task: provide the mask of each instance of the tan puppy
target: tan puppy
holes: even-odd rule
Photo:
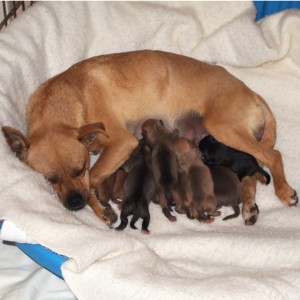
[[[175,142],[176,155],[178,160],[180,176],[180,186],[185,188],[185,194],[184,205],[191,208],[191,212],[192,216],[200,221],[206,222],[210,222],[214,220],[209,216],[219,216],[220,212],[216,211],[217,205],[217,201],[214,192],[213,178],[209,169],[203,162],[201,158],[201,152],[192,143],[192,142],[185,138],[178,138]]]
[[[162,119],[168,128],[174,128],[174,122],[187,112],[194,112],[203,117],[203,122],[207,131],[219,141],[231,147],[250,154],[271,170],[275,192],[282,202],[288,205],[295,205],[298,200],[295,190],[286,182],[281,155],[278,151],[273,149],[276,136],[275,120],[268,106],[263,99],[251,90],[242,82],[230,74],[222,67],[207,64],[184,56],[158,51],[137,51],[132,52],[94,57],[78,63],[67,70],[42,84],[32,96],[28,104],[28,131],[26,137],[19,131],[10,127],[2,128],[8,143],[21,160],[48,178],[64,203],[69,201],[70,195],[77,195],[79,207],[83,207],[85,203],[89,203],[99,217],[103,217],[104,209],[91,192],[91,196],[87,191],[92,190],[118,169],[138,144],[137,140],[128,129],[133,130],[144,121],[150,118]],[[243,178],[243,214],[246,224],[255,224],[258,212],[255,205],[256,177]],[[89,150],[103,152],[89,173]],[[105,124],[109,138],[98,123]]]

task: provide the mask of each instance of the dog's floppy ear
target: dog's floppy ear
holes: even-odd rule
[[[94,123],[86,125],[85,125],[79,128],[78,133],[78,140],[83,143],[86,147],[90,147],[93,143],[97,137],[100,132],[108,138],[109,136],[107,132],[105,131],[105,127],[103,123],[101,122],[96,122],[98,123]]]
[[[25,136],[20,132],[16,129],[13,128],[9,126],[3,126],[2,129],[3,132],[7,142],[11,149],[16,155],[20,160],[24,160],[26,158],[29,147],[29,144]]]

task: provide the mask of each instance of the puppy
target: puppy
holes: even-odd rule
[[[178,138],[175,143],[176,153],[179,165],[180,181],[180,186],[185,187],[186,197],[184,201],[184,205],[191,208],[192,217],[204,222],[211,222],[214,220],[209,216],[219,216],[220,212],[216,211],[217,207],[217,201],[214,192],[214,186],[212,177],[209,168],[202,162],[199,150],[186,138]]]
[[[201,140],[199,144],[199,148],[202,153],[202,158],[205,163],[210,166],[224,166],[229,168],[236,173],[240,181],[246,176],[251,176],[258,172],[265,177],[265,183],[269,185],[270,179],[270,175],[264,170],[259,166],[255,158],[251,155],[247,153],[243,152],[237,150],[227,146],[219,142],[213,137],[210,134]]]
[[[9,126],[1,127],[7,143],[19,159],[44,176],[51,182],[61,201],[68,209],[83,209],[87,203],[91,206],[97,216],[110,225],[115,216],[110,212],[108,219],[104,216],[105,209],[95,196],[94,190],[126,161],[139,142],[131,133],[147,119],[162,119],[167,129],[175,129],[174,122],[191,111],[202,117],[205,129],[220,142],[230,147],[250,154],[271,171],[276,195],[286,205],[295,205],[298,201],[297,193],[288,183],[285,176],[283,162],[280,152],[274,149],[276,137],[276,124],[275,119],[267,103],[243,83],[220,66],[208,64],[182,55],[159,51],[142,50],[131,52],[103,55],[87,59],[78,63],[40,85],[29,100],[27,110],[27,135]],[[256,178],[252,176],[243,178],[243,215],[246,225],[252,225],[256,222],[258,214],[255,204]],[[89,171],[89,153],[94,151],[102,153]]]
[[[119,168],[118,170],[100,184],[97,190],[97,196],[98,198],[101,202],[108,203],[111,199],[113,203],[117,204],[121,204],[124,199],[124,183],[126,179],[128,174],[127,173],[123,168]]]
[[[128,161],[126,162],[124,167],[128,170],[128,175],[125,181],[124,188],[125,198],[121,208],[121,213],[120,217],[121,221],[120,225],[115,230],[122,230],[128,225],[128,216],[133,215],[130,225],[132,229],[137,229],[134,224],[139,218],[143,218],[142,225],[142,233],[148,234],[149,232],[148,227],[150,222],[149,203],[156,196],[156,187],[153,175],[150,150],[142,139],[138,146],[133,152]]]
[[[225,167],[217,166],[210,166],[209,168],[211,172],[212,177],[214,184],[214,192],[216,197],[217,203],[217,210],[223,206],[232,206],[233,210],[234,210],[234,214],[224,217],[223,220],[227,220],[233,218],[238,217],[240,213],[239,203],[240,204],[242,200],[241,184],[236,174],[229,169]]]
[[[152,152],[152,166],[158,194],[158,200],[164,214],[172,223],[178,219],[170,213],[172,205],[175,203],[175,208],[177,212],[182,213],[182,202],[179,195],[178,186],[178,166],[175,151],[175,140],[178,136],[178,130],[171,132],[166,128],[161,120],[153,119],[149,119],[142,124],[142,134],[145,138],[146,143],[148,144]]]

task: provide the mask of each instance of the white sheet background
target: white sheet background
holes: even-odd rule
[[[257,201],[260,211],[258,222],[254,227],[245,227],[241,217],[225,222],[218,218],[214,224],[200,224],[183,216],[177,216],[178,222],[172,224],[163,216],[159,207],[151,204],[150,236],[145,236],[128,228],[122,233],[110,230],[96,218],[89,208],[75,213],[64,210],[41,175],[37,174],[21,163],[12,155],[1,134],[0,139],[0,218],[13,221],[39,243],[72,259],[63,265],[63,274],[68,285],[78,299],[174,299],[300,299],[300,228],[299,207],[288,208],[283,206],[274,194],[273,186],[258,186]],[[11,125],[25,132],[26,128],[25,118],[26,102],[38,84],[84,58],[99,54],[148,48],[174,52],[221,64],[267,100],[277,120],[278,126],[278,138],[276,146],[282,152],[287,177],[291,185],[300,192],[299,182],[300,174],[298,158],[299,138],[300,34],[300,11],[288,11],[271,16],[258,23],[254,22],[255,10],[251,2],[46,2],[37,3],[0,34],[0,125]],[[232,211],[224,207],[223,215]]]

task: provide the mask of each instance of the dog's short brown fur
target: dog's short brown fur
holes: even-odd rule
[[[286,182],[281,155],[274,147],[276,135],[275,120],[266,102],[243,83],[219,66],[207,64],[185,56],[158,51],[147,50],[93,57],[78,63],[67,70],[43,83],[29,100],[27,113],[28,131],[26,136],[16,129],[6,126],[2,129],[9,145],[21,160],[48,178],[64,203],[73,194],[78,196],[79,207],[83,207],[85,203],[89,203],[99,217],[103,217],[104,209],[90,191],[94,189],[120,167],[137,145],[138,141],[127,128],[134,128],[149,118],[162,119],[168,128],[174,128],[174,122],[187,112],[195,112],[202,116],[206,130],[219,141],[231,147],[251,154],[271,171],[276,195],[287,205],[295,205],[298,199],[295,190]],[[246,224],[255,224],[258,212],[255,207],[256,177],[243,178],[243,214]],[[101,156],[89,172],[89,150],[102,152]],[[109,137],[97,126],[102,121]],[[86,170],[80,177],[81,168]]]
[[[214,185],[210,170],[202,161],[200,152],[188,139],[181,137],[176,140],[175,147],[179,166],[180,178],[180,187],[185,189],[185,196],[184,203],[186,207],[190,207],[192,216],[200,221],[207,222],[214,220],[209,217],[211,216],[219,216],[220,212],[216,211],[217,205],[217,201],[214,192]]]
[[[241,188],[241,184],[238,177],[234,172],[229,169],[225,167],[219,166],[210,166],[209,168],[211,172],[212,177],[214,184],[214,191],[217,201],[217,208],[221,208],[223,206],[232,206],[234,213],[223,218],[223,220],[226,220],[237,217],[239,216],[240,212],[239,204],[241,203],[242,199]]]

